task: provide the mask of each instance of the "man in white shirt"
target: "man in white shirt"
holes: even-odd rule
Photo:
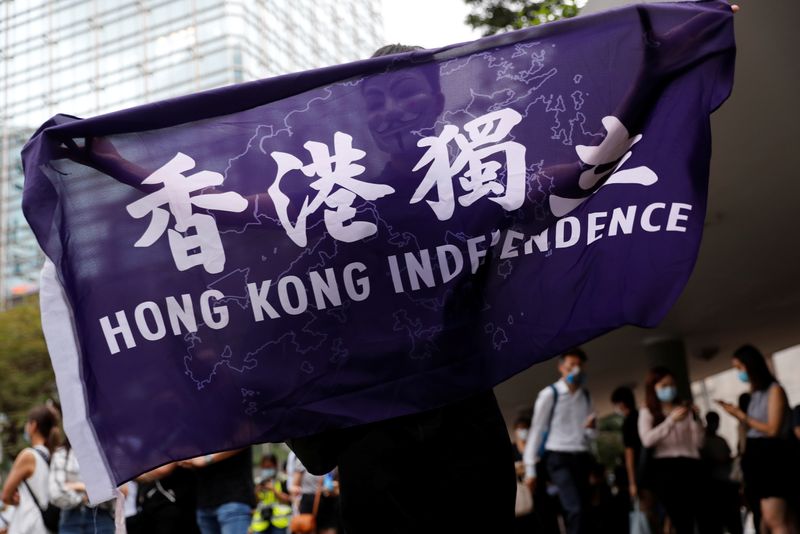
[[[546,470],[547,477],[558,489],[558,494],[565,516],[568,534],[579,534],[588,532],[587,516],[589,500],[589,472],[594,460],[590,452],[590,444],[595,436],[595,416],[589,392],[582,386],[585,380],[586,355],[579,347],[568,351],[559,357],[558,366],[562,379],[540,391],[535,404],[531,427],[524,455],[527,483],[533,491],[537,478],[537,468]]]

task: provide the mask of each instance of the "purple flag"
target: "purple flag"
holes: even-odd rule
[[[24,149],[24,212],[49,260],[42,277],[43,323],[71,438],[93,503],[112,497],[114,486],[172,460],[380,420],[442,406],[491,387],[536,363],[624,324],[655,326],[677,299],[694,265],[703,229],[711,142],[709,116],[731,91],[735,48],[730,7],[717,0],[634,6],[438,49],[383,57],[224,88],[87,119],[58,115],[42,126]]]

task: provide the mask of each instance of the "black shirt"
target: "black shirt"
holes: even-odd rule
[[[249,447],[231,457],[211,464],[197,470],[197,508],[215,508],[227,503],[237,502],[246,504],[255,507],[255,497],[252,470],[252,448]]]
[[[633,410],[624,419],[622,427],[622,435],[624,447],[633,449],[634,453],[634,461],[638,460],[639,454],[642,446],[638,430],[638,410]]]
[[[293,440],[289,444],[310,473],[323,474],[338,464],[341,487],[341,517],[347,534],[392,534],[413,532],[419,534],[446,532],[509,532],[513,530],[516,484],[512,447],[505,424],[493,393],[489,391],[435,410]]]

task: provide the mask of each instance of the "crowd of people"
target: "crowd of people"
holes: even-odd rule
[[[559,379],[539,392],[532,413],[516,419],[511,439],[517,474],[516,533],[537,533],[743,533],[744,511],[751,513],[756,532],[778,534],[798,532],[797,514],[800,504],[800,409],[790,410],[787,396],[757,349],[745,345],[734,353],[733,364],[749,391],[734,404],[717,399],[720,409],[738,421],[741,436],[735,453],[718,433],[720,414],[709,410],[703,422],[695,405],[681,397],[674,373],[662,366],[651,369],[646,378],[644,403],[639,407],[631,388],[619,386],[610,398],[622,421],[623,454],[616,466],[602,466],[593,454],[598,422],[586,381],[587,355],[580,349],[570,350],[558,358]],[[126,526],[129,534],[170,533],[225,534],[268,533],[423,532],[413,526],[416,518],[444,515],[423,488],[440,493],[440,485],[424,478],[390,443],[398,444],[417,465],[425,455],[431,462],[417,467],[435,477],[453,465],[452,482],[458,481],[457,470],[464,469],[455,443],[442,442],[452,461],[442,463],[435,446],[440,435],[455,437],[447,428],[452,423],[465,428],[464,414],[479,426],[493,419],[493,399],[480,397],[437,411],[364,427],[346,438],[328,435],[290,445],[315,466],[307,468],[293,452],[285,462],[268,453],[255,465],[253,447],[216,453],[168,464],[138,477],[121,488]],[[29,446],[19,453],[3,484],[0,529],[12,534],[102,534],[115,532],[116,501],[90,506],[76,456],[60,431],[58,407],[51,405],[32,408],[23,429]],[[484,471],[497,471],[502,464],[477,457],[472,448],[473,481],[496,480],[481,489],[482,503],[493,506],[492,494],[503,493],[505,477]],[[391,518],[380,516],[381,501],[409,494],[412,486],[418,487],[419,510],[403,503]],[[472,509],[487,521],[474,520],[475,532],[508,532],[491,528],[493,510]],[[343,514],[340,474],[349,493],[349,512]],[[502,456],[499,449],[486,449],[471,429],[478,447],[488,456]],[[416,454],[403,440],[409,438],[425,449]],[[364,458],[365,454],[393,456],[386,461]],[[370,518],[365,528],[354,517]],[[391,487],[383,487],[380,480],[395,480]],[[338,450],[325,461],[323,451]],[[461,490],[452,491],[455,500],[464,496]],[[348,459],[348,447],[356,458]]]
[[[263,455],[254,470],[253,446],[167,464],[140,476],[122,487],[125,528],[129,534],[241,534],[258,533],[275,534],[313,532],[320,534],[339,533],[338,484],[336,470],[323,476],[311,475],[292,453],[282,465],[274,454]],[[59,428],[59,412],[54,405],[42,405],[30,410],[24,429],[27,447],[21,451],[5,479],[2,492],[3,509],[0,513],[0,534],[113,534],[118,529],[115,521],[116,499],[92,506],[89,502],[76,457],[67,440],[62,440]],[[314,515],[312,524],[304,529],[301,520],[292,531],[293,518]]]
[[[719,408],[737,420],[741,437],[735,455],[718,431],[721,416],[714,410],[707,412],[704,425],[697,406],[681,396],[672,370],[661,366],[652,368],[646,377],[644,405],[638,407],[631,387],[618,387],[610,397],[617,413],[623,418],[622,433],[624,452],[612,477],[605,477],[606,468],[599,465],[591,451],[597,425],[591,398],[585,386],[586,353],[577,348],[559,357],[560,380],[539,392],[531,421],[522,416],[514,426],[519,478],[531,492],[534,507],[517,510],[517,532],[571,533],[640,532],[687,534],[723,533],[742,534],[746,513],[751,512],[756,533],[797,533],[800,508],[800,406],[791,411],[785,391],[768,368],[764,357],[754,346],[744,345],[735,352],[732,360],[741,381],[750,387],[736,405],[718,398]]]

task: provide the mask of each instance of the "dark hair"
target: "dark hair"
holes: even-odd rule
[[[379,48],[372,54],[372,58],[395,54],[403,53],[417,50],[421,50],[424,48],[420,46],[414,46],[399,44],[391,44],[383,46]]]
[[[530,418],[527,418],[521,415],[516,418],[514,425],[515,427],[519,425],[526,427],[524,428],[529,428],[530,426]]]
[[[425,62],[416,65],[418,70],[426,80],[431,88],[431,94],[443,100],[440,76],[440,65],[436,62]],[[371,57],[373,58],[396,54],[399,54],[419,50],[426,50],[420,46],[397,44],[389,44],[381,47],[375,51]],[[413,63],[401,63],[400,67],[411,65]]]
[[[611,398],[611,402],[615,404],[619,403],[623,405],[632,412],[636,410],[635,396],[631,388],[626,386],[618,386],[612,393]]]
[[[771,373],[761,352],[752,345],[746,344],[737,349],[734,353],[733,357],[741,362],[747,373],[750,384],[753,391],[765,390],[776,380],[773,374]]]
[[[276,455],[271,453],[267,453],[269,454],[264,454],[261,459],[261,463],[262,465],[265,461],[269,461],[277,467],[278,467],[279,464],[278,459]]]
[[[748,410],[751,399],[751,394],[746,392],[741,394],[738,398],[738,406],[742,411],[747,412]]]
[[[662,366],[657,366],[650,369],[645,381],[645,404],[653,417],[653,424],[657,425],[664,421],[665,417],[662,409],[661,402],[656,395],[655,384],[659,382],[664,378],[668,376],[674,376],[672,372],[667,368]],[[677,397],[673,402],[678,403]]]
[[[562,353],[559,357],[559,360],[562,361],[569,356],[573,356],[579,358],[582,363],[585,363],[588,359],[587,355],[580,347],[574,347]]]
[[[706,428],[707,432],[711,433],[715,433],[719,428],[720,418],[719,414],[715,411],[711,410],[706,413]]]
[[[45,440],[45,444],[51,454],[59,444],[60,438],[60,433],[58,427],[58,418],[57,413],[52,407],[45,405],[33,407],[28,413],[26,421],[31,421],[36,423],[36,430]]]

